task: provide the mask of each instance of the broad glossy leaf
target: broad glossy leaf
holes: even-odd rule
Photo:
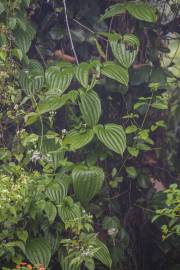
[[[77,79],[84,88],[87,88],[88,87],[89,75],[89,64],[85,63],[81,63],[76,67],[75,71],[75,75]]]
[[[130,35],[125,35],[121,40],[115,39],[111,39],[110,42],[111,48],[113,53],[115,57],[119,62],[120,64],[126,68],[128,68],[131,66],[135,59],[138,52],[139,46],[139,41],[137,37],[135,35],[129,34]]]
[[[48,96],[39,102],[37,111],[39,114],[43,114],[51,111],[54,111],[62,107],[63,106],[64,106],[68,99],[68,95],[59,96],[57,95],[50,95],[52,96]]]
[[[100,190],[102,186],[104,179],[104,173],[102,169],[98,167],[92,166],[93,167],[89,167],[82,165],[78,165],[80,166],[76,166],[72,172],[73,185],[75,193],[80,202],[84,204],[89,202]]]
[[[44,209],[48,219],[50,223],[53,223],[55,219],[57,214],[57,210],[54,204],[50,202],[46,202],[45,209]]]
[[[119,125],[115,124],[107,124],[104,126],[100,125],[96,126],[95,131],[96,134],[99,140],[107,147],[117,153],[121,155],[123,155],[124,151],[126,147],[126,136],[123,127]]]
[[[70,260],[69,256],[65,257],[62,256],[60,261],[62,270],[80,270],[80,266],[74,265],[72,265],[70,266],[71,261]]]
[[[101,73],[109,78],[113,79],[127,86],[128,84],[129,79],[128,70],[121,66],[116,64],[113,62],[106,62],[103,66],[101,70]]]
[[[27,259],[34,265],[37,265],[42,264],[46,267],[48,267],[50,261],[51,255],[51,249],[48,243],[45,239],[41,238],[34,238],[36,239],[31,239],[27,242],[25,256],[26,254]]]
[[[75,222],[76,219],[81,217],[81,211],[79,205],[74,203],[71,197],[65,197],[61,205],[59,206],[58,211],[60,217],[64,223],[73,222]]]
[[[57,65],[56,66],[52,66],[47,69],[46,74],[46,81],[48,89],[53,92],[58,92],[61,94],[68,88],[72,80],[73,76],[73,68],[70,66],[60,67],[62,66]]]
[[[94,257],[98,260],[103,264],[109,268],[111,268],[112,262],[112,260],[108,249],[104,243],[98,239],[96,239],[95,244],[93,246],[96,248],[98,248],[98,251],[95,252]]]
[[[54,94],[49,95],[43,99],[39,102],[38,107],[36,111],[40,114],[43,114],[48,112],[57,110],[59,109],[67,103],[68,101],[69,100],[73,102],[75,102],[77,98],[78,94],[78,91],[72,90],[73,91],[69,91],[68,94],[65,94],[60,96],[54,93]]]
[[[105,13],[102,17],[101,15],[101,20],[108,19],[106,18],[114,17],[114,16],[122,14],[122,13],[126,12],[126,6],[127,5],[123,4],[119,3],[121,4],[115,4],[111,6],[105,10]]]
[[[32,59],[31,61],[30,59],[29,65],[25,68],[21,70],[19,77],[19,81],[23,91],[28,95],[30,95],[34,94],[43,87],[44,83],[44,70],[41,64],[36,60]]]
[[[132,2],[120,4],[116,4],[111,6],[106,10],[104,15],[101,17],[101,21],[103,19],[107,19],[107,18],[116,16],[126,12],[127,11],[134,17],[140,20],[141,20],[149,22],[156,22],[157,18],[155,9],[149,5],[145,3],[140,1],[141,2]]]
[[[76,150],[81,148],[90,142],[93,138],[94,134],[93,130],[91,130],[81,131],[73,130],[68,133],[63,141],[63,144],[68,146],[69,144],[69,149],[72,151]]]
[[[50,162],[52,163],[55,170],[56,170],[59,165],[59,162],[64,159],[64,151],[61,147],[61,143],[60,145],[59,141],[56,141],[56,138],[49,138],[43,137],[42,144],[40,139],[39,148],[41,145],[41,151],[44,156],[44,160],[45,160],[50,163]]]
[[[156,22],[157,18],[156,13],[154,8],[153,8],[149,5],[145,3],[141,2],[133,3],[135,2],[129,3],[127,3],[126,7],[129,13],[134,17],[140,20],[142,20],[148,22],[152,22],[152,23]]]
[[[51,183],[47,188],[45,192],[46,195],[49,199],[51,201],[58,205],[60,204],[67,195],[67,190],[66,186],[62,183]]]
[[[39,114],[35,112],[31,112],[31,113],[26,114],[24,118],[26,126],[30,125],[37,121],[39,118]]]
[[[100,117],[101,111],[101,103],[99,98],[96,92],[92,90],[89,91],[85,93],[81,93],[80,97],[80,101],[79,105],[82,116],[87,125],[91,127],[98,123]]]

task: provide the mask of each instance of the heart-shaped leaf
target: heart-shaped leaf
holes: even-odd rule
[[[91,127],[95,125],[99,120],[101,112],[101,103],[99,98],[96,92],[92,90],[89,90],[91,91],[81,93],[80,97],[80,101],[79,105],[83,118],[87,125]]]
[[[71,197],[67,196],[69,197],[64,198],[63,202],[62,203],[59,207],[58,209],[58,213],[60,217],[64,223],[71,223],[75,221],[75,219],[80,218],[81,216],[81,211],[79,205],[74,203]]]
[[[67,194],[67,190],[66,186],[62,183],[51,183],[47,188],[45,192],[46,195],[49,199],[51,201],[58,205],[59,204],[61,203],[66,196]]]
[[[50,261],[51,255],[51,249],[49,244],[45,239],[41,238],[37,238],[35,239],[31,239],[27,242],[25,254],[29,261],[34,265],[39,265],[41,264],[45,266],[46,267],[48,267]]]
[[[94,134],[93,130],[89,130],[81,131],[73,130],[68,133],[63,141],[63,144],[68,146],[69,144],[69,149],[72,151],[76,150],[81,148],[90,142],[93,138]]]
[[[110,40],[110,43],[112,51],[115,57],[119,62],[120,64],[126,68],[129,68],[132,64],[133,63],[138,52],[139,46],[139,41],[137,37],[134,35],[130,34],[128,35],[124,35],[124,37],[120,40],[119,40],[115,38]]]
[[[58,66],[52,66],[47,69],[46,74],[46,80],[47,86],[51,92],[58,92],[61,94],[68,88],[72,80],[73,76],[73,68],[70,66],[65,66],[63,69],[62,67],[57,65]]]
[[[80,202],[84,204],[89,202],[100,190],[102,186],[104,179],[104,173],[102,169],[98,167],[92,166],[93,167],[89,167],[82,165],[78,165],[80,166],[76,166],[72,172],[73,185],[75,193]]]
[[[147,4],[142,2],[136,2],[138,3],[131,2],[133,3],[127,3],[126,6],[127,9],[130,14],[134,17],[140,20],[148,22],[152,22],[152,23],[156,22],[157,18],[156,12],[154,8]]]
[[[87,88],[88,87],[89,77],[89,65],[86,63],[81,63],[76,67],[75,71],[75,75],[77,79],[84,88]]]
[[[124,151],[126,147],[126,136],[123,127],[119,125],[115,124],[108,124],[104,126],[100,125],[96,126],[94,130],[99,140],[106,146],[110,149],[117,153],[121,155],[123,155]]]
[[[118,65],[113,62],[106,62],[103,66],[101,70],[101,73],[109,78],[113,79],[127,86],[128,84],[129,79],[128,70],[119,65]]]

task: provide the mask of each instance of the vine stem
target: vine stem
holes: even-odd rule
[[[39,109],[38,105],[34,96],[32,94],[31,98],[35,105],[36,106],[40,121],[41,125],[41,134],[40,145],[39,149],[41,150],[39,150],[41,154],[43,142],[44,130],[43,122]]]
[[[106,53],[105,51],[106,59],[107,61],[108,59],[107,60],[108,57],[108,53],[109,45],[109,41],[107,38]],[[113,16],[110,21],[109,29],[108,30],[108,34],[110,34],[112,28],[113,20]]]
[[[141,125],[141,129],[142,129],[146,120],[151,106],[153,97],[154,96],[154,92],[152,90],[152,93],[151,98],[149,102],[148,107],[143,120]]]
[[[69,24],[67,13],[67,9],[66,0],[63,0],[63,3],[65,15],[65,19],[68,33],[71,45],[71,48],[73,52],[76,62],[77,65],[79,65],[79,62],[75,49],[72,37]]]

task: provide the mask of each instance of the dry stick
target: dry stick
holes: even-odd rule
[[[77,65],[79,65],[78,57],[77,56],[73,42],[71,33],[69,25],[69,23],[68,19],[67,12],[66,0],[63,0],[64,9],[65,15],[65,19],[67,28],[70,41],[72,50],[75,58],[76,60]]]

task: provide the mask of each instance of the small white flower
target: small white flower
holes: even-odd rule
[[[62,129],[62,133],[65,134],[66,134],[67,130],[66,129]]]

